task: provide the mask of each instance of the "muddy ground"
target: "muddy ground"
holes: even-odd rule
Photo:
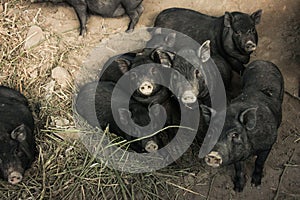
[[[233,186],[231,179],[233,172],[232,167],[220,169],[205,169],[210,171],[204,175],[195,170],[180,182],[175,183],[189,189],[183,190],[178,199],[264,199],[300,199],[300,105],[298,94],[300,81],[300,49],[299,45],[300,25],[300,0],[282,0],[278,1],[268,0],[253,0],[249,1],[235,0],[184,0],[180,1],[168,0],[144,0],[143,5],[145,9],[136,28],[152,26],[156,15],[164,9],[171,7],[179,7],[190,8],[211,15],[220,16],[226,11],[239,11],[251,13],[259,9],[263,9],[262,21],[257,28],[259,36],[258,50],[252,55],[252,60],[261,59],[272,61],[280,68],[285,80],[285,94],[283,106],[283,121],[279,131],[279,137],[271,152],[265,167],[265,175],[260,189],[250,187],[250,176],[253,165],[253,160],[248,161],[248,182],[243,192],[237,194],[232,190]],[[66,4],[59,4],[55,5],[50,3],[32,4],[23,0],[15,12],[23,12],[27,23],[41,27],[48,43],[45,59],[51,53],[61,52],[63,60],[57,60],[56,64],[47,62],[47,59],[41,63],[34,63],[28,68],[28,72],[33,74],[37,67],[49,66],[53,68],[57,65],[68,70],[73,78],[77,76],[83,63],[91,52],[104,38],[108,38],[115,34],[126,30],[129,19],[125,17],[114,19],[103,18],[99,16],[90,16],[88,23],[88,34],[84,37],[79,37],[79,24],[74,10]],[[59,39],[59,43],[51,38],[54,34]],[[43,48],[37,56],[43,56]],[[201,181],[205,179],[205,184]]]

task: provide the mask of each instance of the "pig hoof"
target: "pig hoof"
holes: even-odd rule
[[[22,181],[22,174],[18,172],[14,171],[13,172],[12,171],[8,177],[8,182],[12,184],[16,184]]]
[[[252,177],[251,184],[252,185],[256,187],[259,187],[257,186],[261,185],[261,179],[259,179]]]
[[[126,33],[132,33],[133,31],[133,29],[132,28],[128,28],[126,31]]]
[[[234,191],[238,192],[242,192],[243,191],[243,187],[240,185],[235,185],[234,187]]]
[[[83,37],[85,37],[87,35],[87,31],[86,28],[84,28],[80,30],[80,34],[79,35]]]
[[[257,185],[253,183],[251,183],[251,187],[253,187],[254,189],[254,187],[259,190],[261,189],[261,186],[259,185]]]
[[[150,141],[149,141],[146,143],[145,150],[150,153],[153,152],[157,151],[158,150],[158,146],[157,143],[152,140]]]
[[[141,4],[136,10],[140,16],[142,14],[144,10],[144,8]]]

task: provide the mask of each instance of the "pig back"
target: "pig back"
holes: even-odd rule
[[[279,103],[282,103],[283,99],[284,80],[280,71],[276,65],[270,62],[266,61],[258,60],[260,61],[255,61],[249,64],[245,71],[244,72],[242,79],[243,87],[243,91],[250,90],[257,90],[262,92],[268,96],[273,98],[275,100],[279,101]]]
[[[14,98],[0,97],[0,122],[2,127],[8,132],[10,132],[18,126],[22,124],[26,125],[29,129],[30,128],[32,132],[34,128],[34,122],[32,114],[30,110],[27,105],[24,105],[23,102],[20,102],[19,99]],[[23,100],[27,102],[26,98],[23,96],[21,96],[25,98]]]
[[[1,97],[13,100],[14,101],[20,101],[18,102],[25,104],[23,105],[28,105],[28,102],[26,98],[21,93],[14,90],[5,86],[0,86],[0,97]]]

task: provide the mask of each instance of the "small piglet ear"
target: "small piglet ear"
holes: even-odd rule
[[[124,75],[127,71],[129,71],[131,63],[129,60],[123,58],[119,58],[114,61],[117,62],[120,70]]]
[[[163,67],[170,67],[172,66],[172,62],[174,58],[174,54],[170,53],[172,52],[165,51],[158,49],[154,50],[151,54],[151,58],[154,62],[159,63],[163,65],[165,66]]]
[[[20,142],[24,141],[26,139],[27,133],[27,129],[25,125],[23,124],[21,124],[21,125],[15,128],[11,133],[11,137],[12,139],[17,140]]]
[[[208,125],[213,117],[216,115],[216,111],[213,109],[205,105],[201,104],[200,106],[202,113],[202,115],[206,124]]]
[[[255,25],[259,24],[260,22],[261,17],[262,13],[262,10],[260,9],[255,12],[251,14],[251,18],[255,21]]]
[[[119,108],[118,110],[120,118],[120,122],[124,125],[128,125],[129,121],[131,118],[131,112],[127,109],[123,108]]]
[[[165,40],[167,47],[170,47],[168,48],[173,47],[174,47],[176,40],[176,33],[170,33],[166,36]]]
[[[204,42],[199,49],[198,54],[198,55],[203,63],[209,60],[210,56],[210,40],[208,40]]]
[[[155,28],[154,33],[154,34],[158,34],[156,35],[161,34],[162,34],[162,28],[158,27],[159,28]]]
[[[251,130],[255,128],[256,124],[256,117],[257,107],[253,107],[255,108],[249,108],[245,110],[242,112],[241,113],[239,117],[239,121],[244,125],[247,130]]]
[[[233,22],[233,17],[231,13],[229,12],[225,12],[224,19],[224,26],[230,28],[231,26],[232,20]]]

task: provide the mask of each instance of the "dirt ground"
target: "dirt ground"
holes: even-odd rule
[[[252,60],[261,59],[272,61],[280,68],[285,80],[285,94],[283,106],[283,120],[279,132],[278,140],[274,146],[266,163],[261,188],[257,189],[250,186],[250,176],[254,160],[248,161],[248,181],[243,193],[236,193],[232,191],[233,185],[231,179],[233,173],[232,166],[220,169],[211,169],[202,165],[210,173],[204,175],[195,170],[181,181],[175,184],[185,188],[177,199],[300,199],[300,103],[299,98],[300,70],[299,66],[300,62],[300,14],[300,0],[282,0],[278,1],[268,0],[253,0],[249,1],[235,0],[184,0],[180,1],[168,0],[144,0],[143,5],[145,9],[136,28],[151,27],[157,14],[164,9],[171,7],[179,7],[190,8],[208,14],[218,16],[223,15],[225,11],[239,11],[251,13],[259,9],[263,9],[262,21],[257,28],[259,36],[258,50],[252,55]],[[126,17],[115,19],[103,18],[99,16],[90,16],[87,27],[89,33],[84,37],[79,37],[79,23],[73,9],[66,4],[59,4],[55,5],[50,3],[34,4],[24,1],[15,11],[23,12],[26,20],[33,25],[37,25],[42,28],[45,38],[49,45],[45,54],[50,55],[60,52],[62,60],[56,60],[56,64],[66,69],[73,78],[79,75],[80,68],[90,53],[103,39],[108,38],[117,33],[125,31],[130,20]],[[49,64],[46,60],[41,63],[34,63],[28,68],[28,72],[33,74],[37,67],[56,66],[55,64]],[[53,41],[50,36],[54,36],[59,39]],[[44,56],[42,50],[38,56]],[[59,117],[56,112],[53,117]],[[199,160],[200,164],[204,161]]]

